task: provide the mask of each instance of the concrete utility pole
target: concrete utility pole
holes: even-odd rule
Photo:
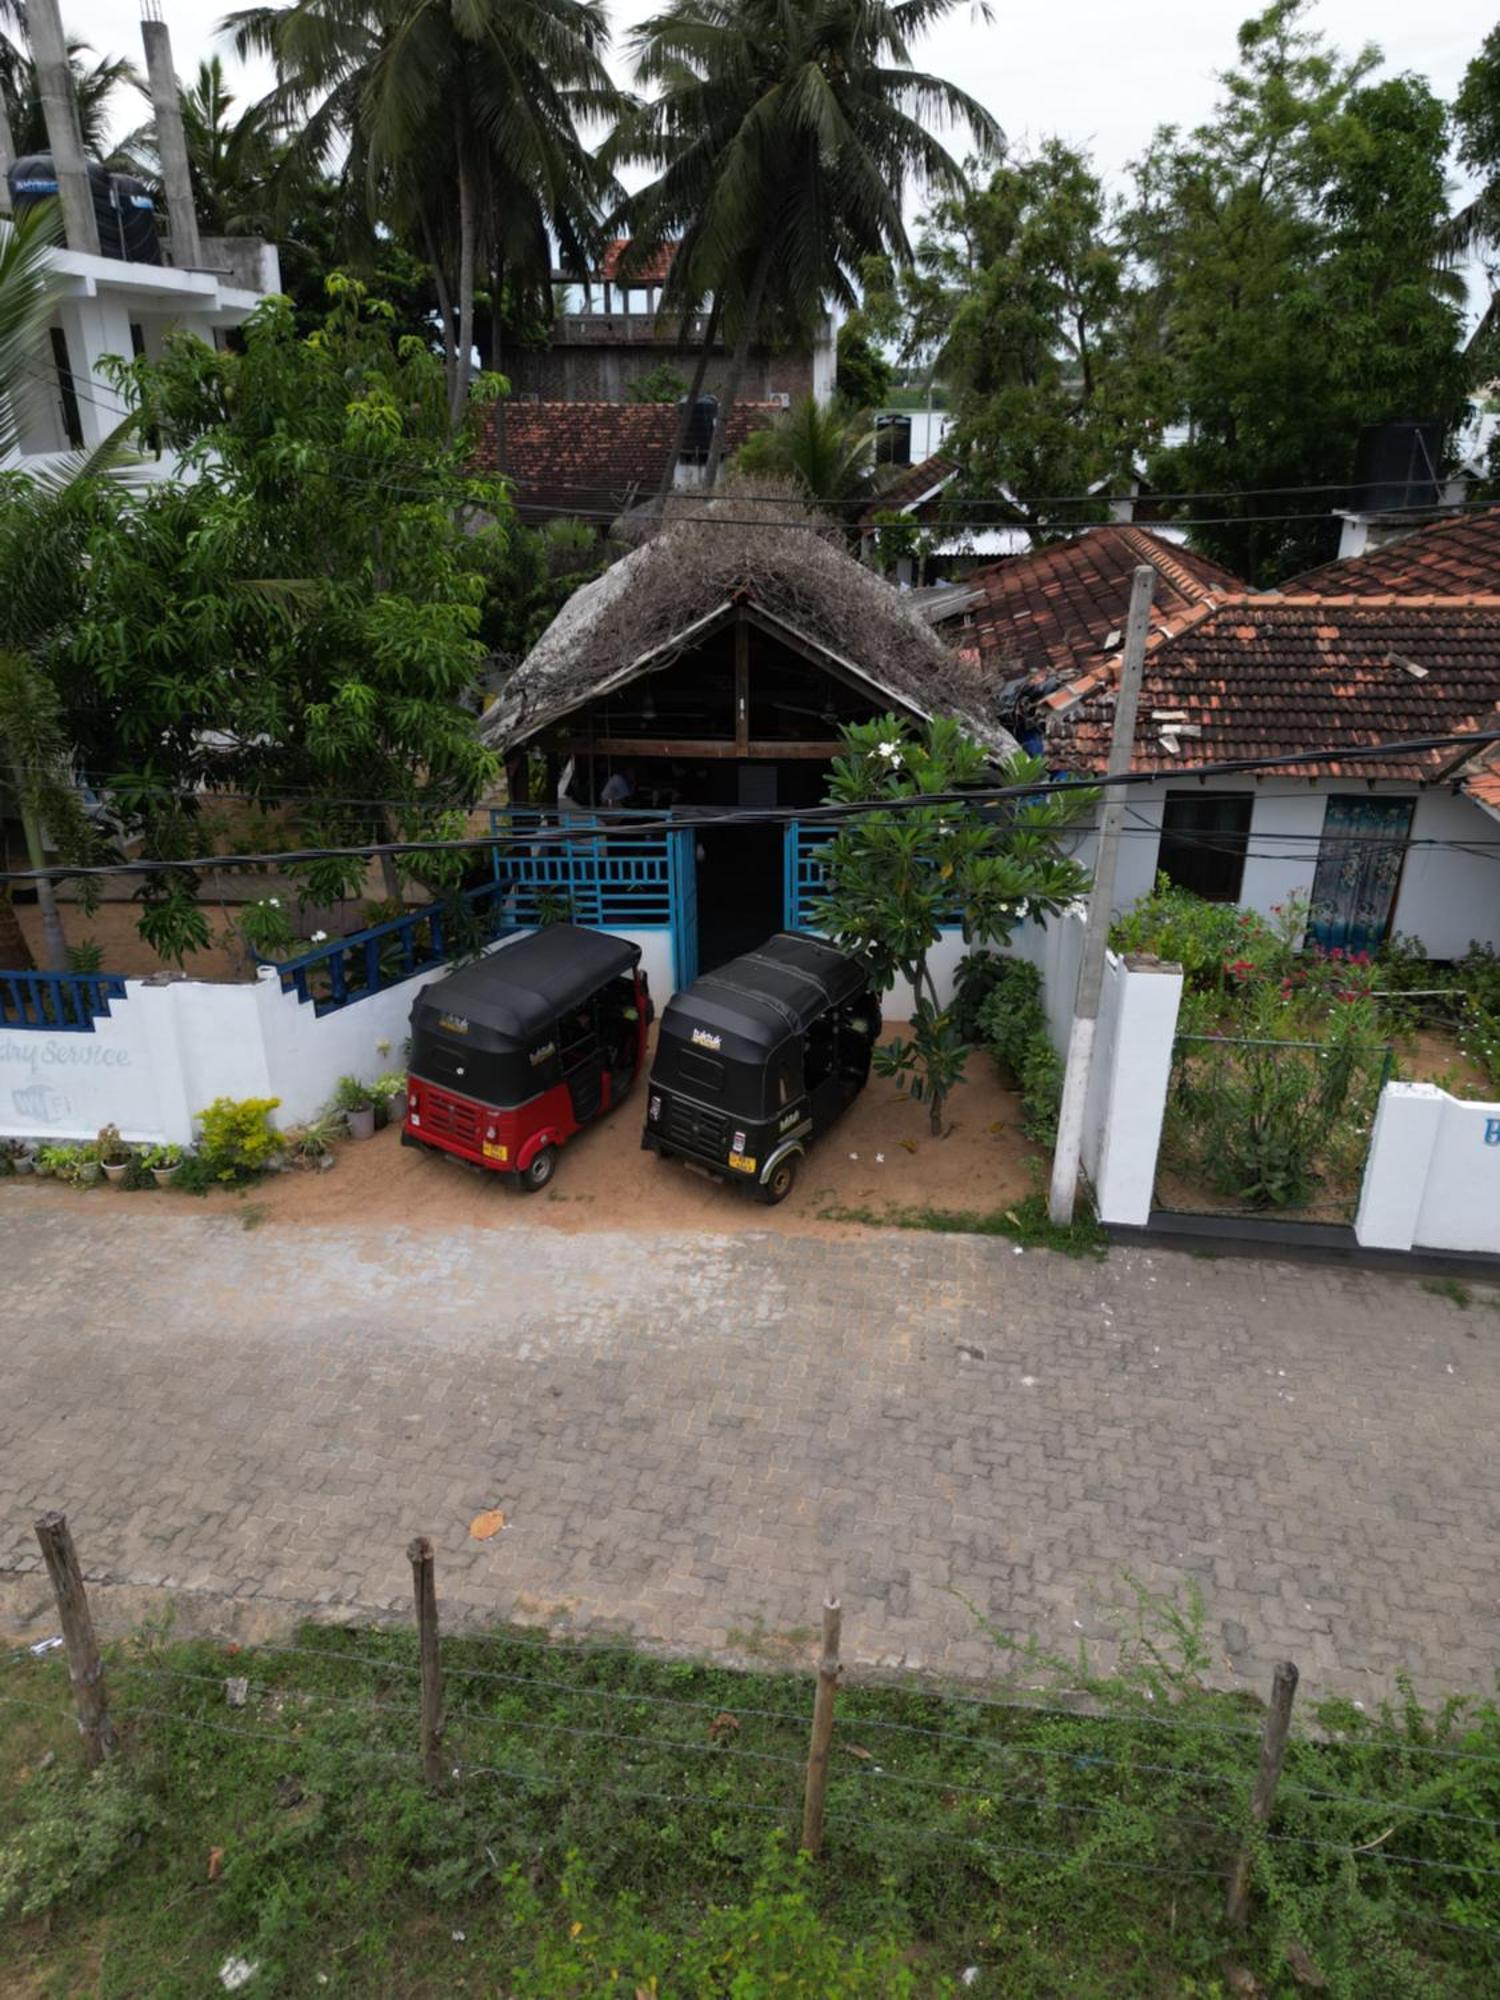
[[[157,145],[167,204],[173,265],[179,268],[201,267],[202,257],[178,84],[174,69],[169,32],[161,13],[160,0],[142,0],[142,31],[157,138]]]
[[[69,249],[98,256],[100,244],[70,66],[57,0],[28,0],[27,24],[49,143],[59,187],[66,245]]]
[[[1126,808],[1123,790],[1116,787],[1105,795],[1069,1044],[1050,1190],[1049,1213],[1052,1222],[1065,1228],[1072,1222],[1081,1159],[1084,1118],[1112,910],[1119,844]],[[1134,570],[1107,776],[1125,775],[1131,764],[1150,613],[1156,573],[1148,564]]]

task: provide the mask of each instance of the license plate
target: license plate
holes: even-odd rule
[[[731,1169],[748,1173],[755,1173],[757,1166],[757,1161],[755,1157],[745,1155],[739,1152],[730,1152],[728,1159],[728,1164]]]
[[[482,1146],[483,1157],[503,1164],[508,1161],[508,1149],[505,1145],[486,1141]]]

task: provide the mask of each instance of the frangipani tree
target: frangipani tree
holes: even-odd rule
[[[933,1136],[942,1135],[944,1100],[962,1078],[970,1052],[942,999],[928,959],[946,927],[957,922],[970,946],[1001,947],[1024,916],[1056,916],[1088,890],[1088,871],[1064,852],[1063,839],[1092,810],[1092,792],[1015,794],[1013,789],[1044,782],[1044,760],[1019,753],[997,767],[955,720],[938,715],[919,730],[889,714],[869,723],[847,726],[828,794],[830,804],[857,806],[822,852],[830,888],[813,913],[818,926],[870,961],[882,992],[904,977],[915,995],[909,1033],[875,1050],[876,1071],[904,1079],[913,1098],[927,1104]]]

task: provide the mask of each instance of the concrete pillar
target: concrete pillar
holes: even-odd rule
[[[1141,1227],[1149,1221],[1183,982],[1181,967],[1131,955],[1122,960],[1110,954],[1107,962],[1084,1130],[1083,1159],[1093,1185],[1100,1220]]]
[[[66,244],[69,249],[97,256],[100,252],[98,229],[88,182],[82,135],[57,0],[28,0],[27,25],[49,142],[59,186]]]
[[[1364,1247],[1410,1251],[1416,1241],[1420,1216],[1448,1099],[1435,1084],[1386,1084],[1378,1103],[1354,1226],[1355,1239]]]
[[[16,157],[14,138],[4,97],[0,92],[0,215],[10,215],[11,207],[7,174]]]
[[[160,0],[143,0],[142,32],[170,230],[172,261],[179,268],[201,267],[202,259],[187,148],[168,29],[160,14]]]

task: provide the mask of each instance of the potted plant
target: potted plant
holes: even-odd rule
[[[131,1157],[131,1149],[123,1142],[117,1126],[111,1123],[100,1129],[95,1142],[98,1160],[105,1178],[116,1185],[124,1180]]]
[[[184,1157],[182,1148],[174,1144],[152,1147],[143,1157],[142,1164],[149,1169],[157,1186],[163,1188],[171,1186],[176,1178]]]
[[[22,1140],[6,1142],[10,1171],[19,1176],[34,1173],[36,1161],[36,1149],[31,1142]]]
[[[73,1178],[78,1186],[86,1188],[100,1184],[103,1178],[103,1167],[95,1144],[89,1144],[75,1149],[76,1155]]]
[[[339,1079],[331,1103],[331,1111],[344,1117],[350,1137],[354,1139],[370,1139],[375,1131],[375,1096],[371,1087],[354,1075],[345,1075]]]
[[[56,1178],[65,1183],[74,1184],[78,1182],[83,1150],[76,1145],[64,1143],[42,1145],[37,1155],[36,1170],[39,1177]]]
[[[404,1107],[407,1079],[405,1071],[382,1074],[376,1078],[371,1088],[374,1100],[376,1130],[383,1129],[388,1123],[399,1122]]]
[[[290,1165],[296,1170],[308,1172],[332,1170],[336,1163],[334,1144],[336,1133],[335,1119],[330,1115],[325,1115],[298,1126],[292,1127],[283,1134],[286,1156]]]

